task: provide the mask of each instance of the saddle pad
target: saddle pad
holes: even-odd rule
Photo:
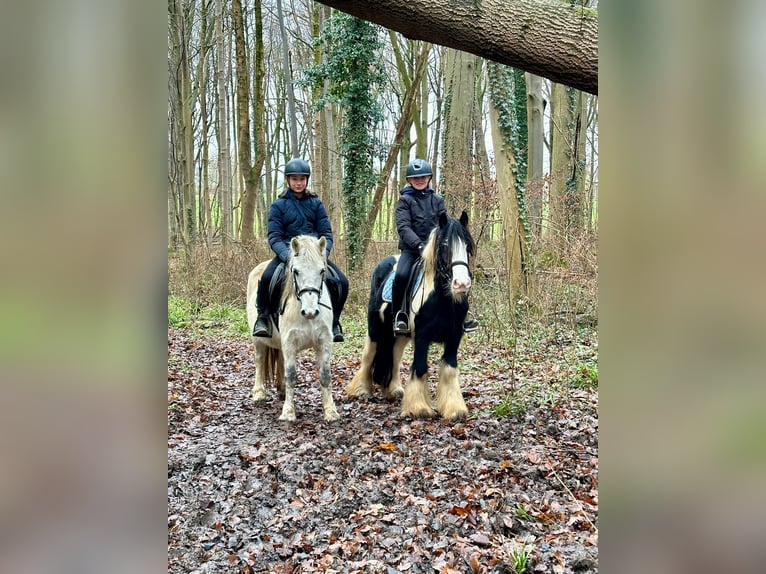
[[[384,282],[383,286],[382,295],[383,301],[391,303],[392,301],[393,284],[395,275],[395,269],[389,273]],[[414,284],[411,293],[414,293],[418,288],[422,279],[423,275],[422,271],[418,271],[414,279]]]

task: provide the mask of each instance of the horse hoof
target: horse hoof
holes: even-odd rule
[[[421,419],[432,418],[437,413],[433,409],[427,408],[417,409],[413,411],[402,412],[402,416],[411,418],[416,419]]]
[[[290,423],[295,422],[296,418],[294,414],[282,414],[278,419],[278,420]]]
[[[372,394],[369,391],[362,387],[356,386],[351,389],[351,386],[347,386],[344,391],[347,397],[352,398],[359,398],[368,397]]]
[[[264,390],[260,390],[258,391],[253,391],[252,396],[253,401],[257,403],[262,401],[266,399],[266,394]]]
[[[394,389],[390,389],[386,392],[386,396],[389,400],[393,400],[395,401],[403,399],[404,395],[404,389],[400,386]]]
[[[334,422],[339,420],[340,416],[336,410],[335,412],[325,413],[324,418],[325,422]]]
[[[460,421],[468,417],[468,411],[459,410],[452,413],[443,413],[442,418],[446,421],[451,422],[455,422]]]

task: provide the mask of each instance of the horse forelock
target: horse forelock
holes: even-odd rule
[[[298,254],[294,253],[291,246],[287,266],[288,276],[284,282],[282,298],[283,304],[290,297],[294,296],[295,292],[295,284],[293,280],[293,270],[296,265],[304,264],[312,269],[324,269],[326,262],[324,254],[319,247],[319,240],[312,236],[306,235],[295,237],[299,245]]]
[[[468,229],[461,224],[460,221],[454,218],[449,218],[447,224],[441,228],[435,228],[431,235],[436,235],[428,240],[434,240],[435,246],[434,252],[438,258],[436,263],[442,266],[447,265],[451,263],[453,245],[458,241],[462,242],[465,246],[469,258],[473,256],[474,247],[473,240]],[[446,245],[446,250],[441,247]]]

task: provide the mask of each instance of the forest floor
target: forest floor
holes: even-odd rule
[[[594,331],[582,329],[567,336],[553,330],[513,341],[511,356],[481,339],[481,330],[466,337],[460,353],[461,384],[470,416],[459,422],[401,419],[398,406],[378,397],[354,401],[343,396],[343,388],[357,370],[364,332],[353,334],[334,351],[332,392],[342,419],[336,423],[324,423],[313,355],[306,351],[299,357],[295,424],[278,422],[282,404],[273,387],[266,401],[255,405],[250,398],[254,368],[250,343],[245,337],[171,326],[168,330],[168,573],[234,572],[445,573],[598,572],[598,440],[597,339]],[[410,363],[404,362],[401,375],[406,382]],[[430,378],[433,389],[435,369],[432,365]]]

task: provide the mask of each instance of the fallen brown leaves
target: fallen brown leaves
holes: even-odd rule
[[[538,380],[562,371],[545,362],[543,351],[527,363],[519,362],[516,372],[502,371],[488,351],[470,350],[460,377],[472,418],[456,423],[400,419],[397,406],[378,398],[350,401],[341,392],[358,367],[354,357],[336,358],[333,364],[333,394],[342,417],[338,424],[323,423],[316,370],[309,355],[299,357],[296,405],[298,420],[290,426],[276,421],[282,406],[273,388],[266,402],[256,405],[249,398],[253,370],[249,345],[243,340],[207,337],[175,330],[168,331],[168,572],[186,572],[379,572],[392,573],[512,572],[513,554],[521,544],[531,549],[528,572],[597,572],[598,510],[597,391],[577,389],[551,403],[538,405],[519,415],[500,418],[490,410],[499,400],[496,385],[512,385],[520,393],[526,379]],[[549,354],[567,351],[559,343]]]

